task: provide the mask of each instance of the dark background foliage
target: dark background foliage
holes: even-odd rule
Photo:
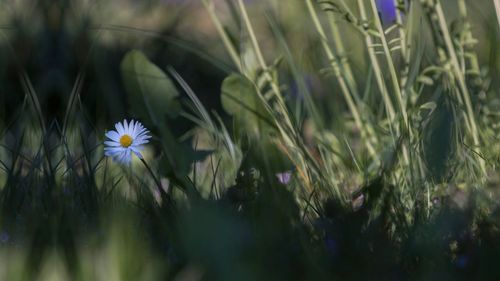
[[[206,11],[199,1],[37,1],[0,1],[6,11],[1,21],[0,62],[0,280],[500,280],[500,209],[498,205],[498,116],[499,31],[490,1],[466,1],[473,34],[480,42],[468,51],[477,55],[480,73],[466,74],[482,142],[482,154],[475,153],[463,114],[465,108],[455,100],[456,81],[438,70],[423,73],[425,68],[443,63],[437,47],[440,43],[423,12],[419,10],[415,52],[411,59],[408,101],[412,134],[404,131],[395,138],[388,123],[400,121],[387,119],[361,33],[357,31],[357,23],[344,9],[358,6],[340,6],[341,1],[325,1],[316,10],[338,16],[343,38],[362,96],[355,101],[376,138],[383,140],[376,146],[377,162],[363,149],[365,136],[350,117],[333,74],[303,3],[243,1],[250,11],[270,69],[256,67],[258,59],[248,51],[250,44],[236,1],[216,1],[216,11],[222,15],[227,33],[249,70],[245,72],[233,66]],[[147,169],[138,161],[124,168],[102,155],[104,132],[123,119],[139,118],[151,131],[153,138],[145,153]],[[468,23],[458,15],[455,3],[443,0],[453,38],[459,41]],[[156,86],[155,77],[140,77],[156,66],[163,80],[172,84],[160,98],[141,88],[141,82]],[[394,6],[387,1],[376,1],[384,29],[394,24]],[[272,81],[277,82],[295,133],[278,129],[288,123],[273,92]],[[149,98],[159,100],[151,114],[143,104]],[[402,58],[394,54],[399,76],[404,72]],[[414,162],[402,165],[405,146]],[[136,59],[148,66],[129,72]],[[388,66],[382,66],[380,75],[389,83]],[[482,175],[477,154],[485,160],[487,169]],[[408,7],[419,1],[399,1]]]

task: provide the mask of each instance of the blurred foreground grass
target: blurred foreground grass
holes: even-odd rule
[[[31,7],[29,1],[2,1],[2,30],[0,85],[0,280],[457,280],[499,280],[500,244],[499,108],[500,104],[500,5],[497,0],[465,1],[424,0],[232,1],[45,1]],[[116,122],[133,118],[142,122],[154,135],[143,154],[154,175],[136,157],[130,167],[121,166],[103,156],[104,133]]]

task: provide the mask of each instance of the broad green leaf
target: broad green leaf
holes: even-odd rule
[[[201,150],[195,150],[188,141],[182,143],[177,140],[166,122],[164,126],[160,129],[160,139],[165,155],[161,158],[160,163],[161,171],[167,174],[175,174],[178,178],[182,178],[189,174],[192,168],[192,164],[199,161],[203,161],[213,151]]]
[[[260,135],[263,131],[272,127],[272,119],[259,95],[258,91],[253,83],[242,75],[232,74],[224,80],[222,87],[221,100],[224,110],[234,118],[236,123],[244,128]]]
[[[133,50],[126,54],[121,63],[121,71],[123,80],[128,97],[128,101],[131,108],[132,112],[145,120],[151,120],[153,124],[158,125],[164,120],[165,116],[176,117],[180,110],[180,103],[178,99],[179,94],[173,83],[163,71],[149,60],[143,53],[137,50]]]

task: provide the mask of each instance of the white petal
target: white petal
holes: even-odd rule
[[[137,140],[134,140],[132,145],[135,146],[137,146],[149,143],[149,140],[145,139],[141,139]]]
[[[117,141],[118,142],[120,138],[120,136],[117,131],[112,130],[107,132],[106,132],[105,136],[110,139],[114,141]]]
[[[122,163],[126,164],[130,164],[131,162],[131,151],[128,149],[124,152],[122,160],[123,161]]]
[[[114,141],[105,141],[104,144],[109,147],[117,147],[122,145],[118,142]]]
[[[118,152],[120,152],[126,149],[122,147],[105,147],[104,150],[105,151]]]
[[[123,125],[119,122],[115,124],[115,127],[119,135],[122,136],[124,134],[124,130]]]
[[[142,146],[137,145],[133,145],[128,148],[135,152],[139,153],[144,150],[144,147]]]
[[[140,129],[143,128],[142,122],[141,124],[139,121],[137,121],[134,130],[135,128],[135,132],[136,134],[139,133]]]
[[[145,131],[140,134],[137,135],[139,136],[144,136],[149,138],[150,137],[149,132],[150,131],[145,130],[147,131]]]
[[[120,147],[106,147],[104,151],[105,155],[109,157],[114,157],[121,153],[124,149]]]
[[[151,136],[147,135],[140,135],[138,136],[133,140],[143,141],[141,140],[147,140],[151,138]]]
[[[140,134],[135,137],[134,139],[139,140],[146,140],[150,138],[151,138],[151,136],[145,133],[144,134]]]
[[[125,163],[126,151],[127,150],[124,150],[119,153],[120,154],[115,155],[113,159],[117,162],[121,164],[124,164]]]
[[[137,135],[137,123],[139,122],[135,122],[131,127],[131,134],[132,138],[136,139],[135,138]]]
[[[136,122],[134,122],[133,118],[129,124],[129,129],[131,134],[133,135],[135,130]]]
[[[134,133],[135,137],[139,136],[141,131],[143,128],[143,126],[138,122],[136,122],[136,125],[134,129]]]
[[[123,120],[124,133],[128,135],[130,131],[129,132],[129,127],[126,119]]]
[[[133,120],[130,122],[129,122],[127,130],[128,130],[128,133],[131,137],[133,133],[133,128],[132,124],[133,126],[132,122]]]

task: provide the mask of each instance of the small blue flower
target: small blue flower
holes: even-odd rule
[[[460,268],[465,268],[469,263],[469,257],[466,255],[461,255],[457,258],[456,262],[456,266]]]
[[[331,257],[336,257],[338,253],[338,249],[339,247],[338,243],[334,238],[330,237],[326,237],[325,240],[325,244],[327,252]]]
[[[129,124],[125,119],[122,124],[119,122],[115,124],[115,130],[108,131],[105,135],[109,140],[104,142],[105,147],[104,150],[106,156],[111,157],[120,164],[130,165],[132,153],[141,159],[143,158],[140,152],[144,149],[143,145],[148,143],[150,138],[149,132],[140,122],[132,120]]]
[[[7,243],[10,239],[10,237],[7,231],[2,231],[0,234],[0,243]]]
[[[389,24],[393,23],[396,19],[396,8],[393,0],[377,0],[376,2],[380,15],[381,19],[384,24]]]
[[[276,174],[276,178],[277,177],[279,182],[284,185],[288,185],[291,180],[292,174],[291,170],[286,172]]]

